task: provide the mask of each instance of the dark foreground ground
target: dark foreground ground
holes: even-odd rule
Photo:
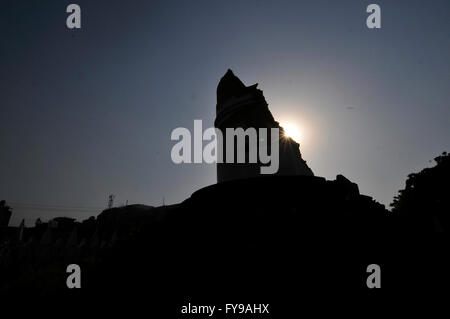
[[[2,298],[17,301],[24,305],[36,302],[52,307],[91,312],[98,310],[103,314],[124,310],[132,317],[136,314],[153,318],[209,318],[207,314],[181,314],[184,305],[215,305],[218,309],[211,318],[293,318],[311,313],[315,316],[326,314],[355,314],[362,317],[376,313],[410,314],[420,307],[433,311],[445,306],[449,293],[448,232],[437,232],[433,218],[410,219],[392,214],[370,198],[359,194],[358,187],[341,176],[331,182],[317,177],[270,177],[218,184],[200,190],[179,205],[157,207],[129,206],[104,211],[97,219],[53,229],[48,225],[27,229],[20,241],[11,239],[7,247],[3,247],[3,259],[0,278]],[[268,304],[269,313],[225,314],[226,304]],[[73,263],[81,266],[81,289],[69,289],[66,285],[66,266]],[[381,289],[369,289],[366,283],[370,263],[381,267]],[[9,229],[10,239],[15,231]]]

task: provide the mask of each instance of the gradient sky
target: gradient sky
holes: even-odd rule
[[[205,125],[212,126],[215,115],[216,87],[221,76],[231,67],[247,86],[258,82],[277,121],[296,123],[302,132],[301,153],[316,175],[332,179],[340,173],[359,185],[360,191],[387,205],[404,185],[407,174],[431,165],[430,160],[444,151],[450,151],[450,1],[361,1],[299,1],[97,1],[46,1],[2,0],[0,6],[0,198],[15,203],[12,223],[16,224],[24,217],[30,225],[36,219],[67,215],[82,219],[98,214],[106,205],[108,193],[116,194],[115,204],[134,203],[157,205],[180,202],[196,190],[216,182],[215,164],[174,165],[171,160],[171,131],[177,127],[193,128],[193,119],[202,119]],[[66,29],[66,6],[70,3],[80,4],[82,12],[82,27],[79,31]],[[366,6],[371,3],[380,4],[382,12],[382,29],[372,31],[366,27]],[[36,210],[36,204],[64,206],[61,210]],[[33,209],[25,209],[24,204],[32,204]],[[85,210],[66,207],[90,207]]]

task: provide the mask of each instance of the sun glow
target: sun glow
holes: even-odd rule
[[[280,123],[281,127],[283,127],[284,131],[284,135],[291,138],[297,142],[299,142],[301,139],[301,133],[299,129],[295,124],[289,123]]]

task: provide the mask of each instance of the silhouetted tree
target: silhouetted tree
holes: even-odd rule
[[[441,231],[449,231],[450,199],[450,154],[445,152],[434,159],[437,164],[433,167],[424,169],[418,173],[409,174],[406,183],[405,189],[399,191],[398,195],[394,197],[393,203],[391,203],[392,211],[400,216],[402,220],[405,220],[407,225],[413,229]]]

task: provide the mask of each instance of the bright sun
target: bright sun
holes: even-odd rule
[[[285,136],[289,137],[296,141],[297,142],[299,142],[301,137],[301,133],[297,126],[291,123],[280,123],[281,127],[283,127],[285,134]]]

